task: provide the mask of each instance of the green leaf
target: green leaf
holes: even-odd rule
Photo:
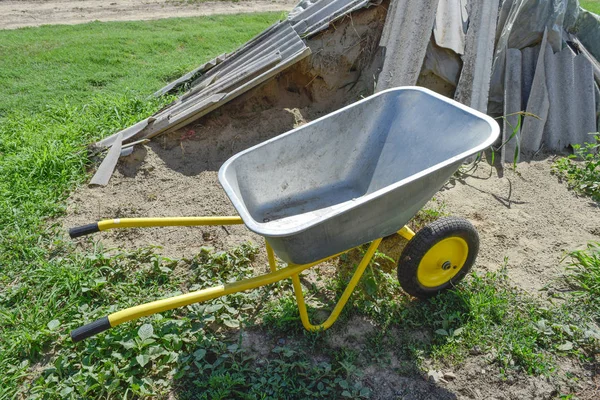
[[[204,358],[206,354],[206,350],[204,349],[197,349],[193,354],[196,360],[200,360]]]
[[[439,329],[435,331],[436,334],[444,336],[448,336],[449,335],[447,331],[444,329]]]
[[[119,342],[125,349],[129,350],[135,347],[136,346],[134,341],[133,340],[129,340],[125,342],[122,342],[124,341]]]
[[[142,354],[137,356],[136,359],[139,365],[143,367],[150,361],[150,356],[146,354]]]
[[[215,312],[218,311],[224,307],[224,305],[222,304],[212,304],[214,305],[210,305],[205,308],[205,313],[209,313],[210,314]]]
[[[64,387],[59,393],[62,398],[68,397],[67,396],[71,393],[72,393],[74,389],[71,387]]]
[[[153,327],[151,324],[144,324],[139,328],[138,332],[138,336],[143,340],[149,339],[154,334]]]
[[[57,329],[60,325],[60,321],[55,319],[48,322],[47,326],[49,330],[53,331]]]
[[[568,351],[573,349],[573,343],[569,341],[568,341],[563,344],[557,347],[558,350],[564,351]]]
[[[452,335],[453,337],[460,336],[464,330],[464,328],[462,327],[460,327],[454,330]]]
[[[230,319],[228,319],[223,321],[223,323],[227,326],[231,328],[237,328],[241,325],[240,324],[238,320]]]
[[[352,395],[349,391],[345,390],[342,392],[342,396],[351,398],[352,396]]]

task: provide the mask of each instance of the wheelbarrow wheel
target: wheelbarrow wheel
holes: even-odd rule
[[[442,291],[452,287],[467,275],[474,263],[479,249],[479,237],[477,231],[470,222],[462,218],[454,217],[446,217],[438,220],[424,227],[411,239],[402,252],[398,265],[398,279],[403,289],[409,294],[422,299],[434,296]]]

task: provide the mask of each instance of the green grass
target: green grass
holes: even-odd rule
[[[276,20],[279,14],[267,13],[230,16],[215,16],[200,18],[172,19],[144,22],[118,22],[104,23],[96,22],[83,25],[63,26],[47,26],[4,31],[0,31],[0,82],[3,88],[0,104],[0,115],[5,115],[8,111],[21,109],[37,111],[43,110],[47,104],[62,100],[78,104],[95,93],[123,93],[128,88],[139,94],[148,95],[168,82],[215,56],[235,49]]]
[[[0,32],[0,84],[4,88],[0,102],[0,252],[0,373],[3,383],[0,387],[0,398],[11,398],[16,391],[22,391],[48,367],[56,367],[62,382],[65,378],[61,363],[67,360],[80,362],[84,356],[64,335],[74,321],[82,322],[98,311],[98,299],[111,298],[102,288],[112,286],[105,281],[125,276],[102,263],[117,263],[123,268],[135,268],[146,256],[132,255],[134,262],[128,267],[126,260],[106,260],[99,254],[77,255],[51,220],[64,211],[66,195],[78,183],[85,180],[89,163],[86,146],[91,142],[129,125],[157,110],[167,99],[147,101],[146,97],[167,82],[193,67],[221,53],[233,50],[276,20],[279,14],[247,15],[123,23],[95,23],[71,26],[49,26]],[[164,293],[161,283],[148,278],[148,282],[119,285],[113,296],[124,295],[123,303],[136,297],[129,290],[140,291],[147,300],[149,288],[156,294]],[[63,388],[52,389],[49,383],[40,389],[40,397],[63,397],[70,390]]]
[[[600,154],[598,151],[600,148],[600,134],[597,133],[590,137],[595,141],[582,145],[574,145],[574,154],[557,160],[553,166],[552,171],[561,179],[565,180],[571,189],[580,194],[589,196],[595,201],[600,202]]]
[[[570,254],[571,262],[569,269],[570,274],[566,276],[568,281],[576,291],[575,293],[583,300],[585,306],[590,308],[600,323],[600,243],[590,243],[586,250],[576,251]]]
[[[600,0],[581,0],[580,3],[581,7],[588,10],[592,12],[600,15]]]

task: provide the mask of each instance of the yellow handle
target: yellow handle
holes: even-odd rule
[[[117,228],[159,227],[172,226],[217,226],[243,224],[241,217],[237,216],[230,216],[226,217],[176,217],[154,218],[118,218],[109,220],[105,220],[98,222],[98,227],[100,231]]]

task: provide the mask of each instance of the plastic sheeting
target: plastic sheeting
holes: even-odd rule
[[[465,40],[468,23],[467,0],[439,0],[434,28],[433,30],[436,44],[440,47],[451,50],[460,55],[464,54],[465,48]]]

